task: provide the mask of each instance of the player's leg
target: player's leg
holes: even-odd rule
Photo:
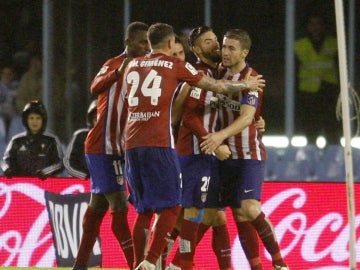
[[[180,167],[177,155],[174,149],[157,147],[142,147],[129,150],[127,152],[130,156],[126,155],[126,160],[133,163],[135,167],[126,165],[126,174],[129,181],[130,190],[134,199],[134,206],[137,212],[143,213],[148,209],[156,209],[160,214],[160,218],[156,224],[149,250],[144,259],[136,269],[154,269],[156,262],[167,245],[167,237],[172,231],[175,225],[178,216],[181,210],[181,188]],[[135,175],[133,171],[140,169],[142,175],[137,175],[140,180],[133,179]]]
[[[84,216],[82,225],[83,229],[83,233],[81,239],[73,270],[87,269],[87,265],[94,245],[97,237],[99,236],[100,226],[105,215],[109,205],[104,195],[100,194],[93,194],[92,192],[90,201]]]
[[[166,269],[166,265],[167,259],[177,238],[179,235],[183,218],[184,216],[184,210],[182,207],[182,210],[177,219],[176,224],[168,239],[168,243],[156,265],[157,269],[160,270],[164,270]],[[180,264],[180,257],[178,260],[178,264]],[[159,215],[157,215],[157,220],[159,217]],[[178,250],[177,248],[177,252],[178,254]],[[156,224],[156,220],[155,223],[153,224]]]
[[[229,233],[228,231],[226,218],[225,209],[219,210],[221,209],[216,209],[215,218],[212,224],[212,247],[217,259],[220,270],[231,270],[231,249]]]
[[[111,228],[113,233],[118,241],[119,244],[124,253],[127,262],[130,269],[133,269],[134,262],[134,258],[133,243],[130,228],[128,222],[128,215],[127,192],[124,190],[118,192],[112,193],[108,193],[105,195],[110,204],[111,214]]]
[[[154,210],[149,210],[142,213],[138,213],[135,220],[133,228],[133,233],[134,257],[135,257],[134,264],[134,268],[136,268],[144,259],[148,248],[148,244],[150,228],[151,221],[154,214]]]
[[[225,208],[220,208],[221,204],[220,199],[220,192],[221,184],[219,174],[219,161],[214,157],[208,157],[209,161],[209,165],[211,169],[211,179],[209,185],[207,199],[205,203],[205,209],[204,218],[202,224],[199,229],[198,236],[198,242],[202,237],[201,228],[205,228],[210,225],[212,226],[212,247],[215,254],[217,258],[219,269],[224,270],[231,269],[231,250],[229,233],[227,228],[227,224],[225,212]]]
[[[78,266],[87,266],[87,265],[92,249],[100,230],[100,226],[104,216],[109,206],[108,202],[104,195],[108,191],[107,184],[108,175],[104,172],[109,159],[107,155],[97,154],[86,154],[86,161],[91,177],[90,179],[91,183],[91,196],[89,204],[84,216],[83,223],[83,232],[75,264],[74,269],[79,269]]]
[[[268,252],[270,253],[274,267],[287,267],[281,255],[279,245],[277,241],[273,227],[270,221],[261,210],[261,205],[260,201],[262,189],[262,184],[264,176],[264,162],[255,160],[242,160],[243,165],[241,168],[242,178],[240,191],[241,205],[241,210],[240,214],[253,225]],[[235,221],[242,221],[238,216],[239,212],[234,212],[237,216]]]
[[[243,213],[241,208],[233,208],[232,210],[235,222],[237,227],[239,240],[244,252],[247,259],[252,270],[261,270],[263,269],[260,256],[259,250],[259,246],[258,235],[256,230],[252,224],[246,219]]]

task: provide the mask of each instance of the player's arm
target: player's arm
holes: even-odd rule
[[[191,88],[191,86],[186,83],[183,83],[175,100],[172,107],[172,112],[171,116],[172,116],[171,122],[172,126],[176,126],[179,122],[181,119],[183,112],[183,105],[185,101],[186,97],[188,93]]]
[[[111,60],[106,62],[102,67],[93,80],[90,87],[91,94],[97,94],[104,91],[108,90],[113,84],[117,82],[124,73],[126,68],[128,64],[132,59],[133,58],[126,58],[122,63],[120,67],[117,66],[113,64]]]
[[[248,89],[259,91],[262,91],[262,88],[265,87],[265,81],[262,77],[262,75],[258,75],[254,76],[249,76],[249,78],[241,81],[218,80],[216,80],[208,76],[203,76],[195,86],[199,87],[203,89],[208,89],[217,93],[231,93],[238,92],[243,90]]]
[[[211,133],[203,137],[204,141],[200,145],[202,151],[206,154],[212,154],[215,150],[224,140],[241,132],[253,122],[254,116],[256,111],[256,107],[247,104],[243,104],[241,107],[241,114],[228,126],[215,133]]]

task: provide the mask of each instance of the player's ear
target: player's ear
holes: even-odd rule
[[[246,58],[249,53],[249,50],[243,50],[242,53],[244,58]]]
[[[174,48],[175,44],[175,36],[171,36],[168,40],[167,43],[168,49],[172,50]]]
[[[192,51],[197,55],[201,54],[199,53],[201,52],[199,47],[198,46],[193,46],[192,49]]]

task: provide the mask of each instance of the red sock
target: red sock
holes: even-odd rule
[[[261,212],[254,221],[251,222],[252,224],[255,228],[266,249],[270,254],[272,257],[273,264],[276,264],[280,266],[286,266],[286,265],[283,260],[280,253],[280,249],[274,232],[273,227],[270,221],[266,218],[264,213],[262,212]]]
[[[200,223],[199,226],[197,234],[197,243],[199,243],[203,237],[210,227],[209,225],[206,225],[202,223]]]
[[[99,236],[100,226],[102,222],[104,216],[106,212],[101,213],[95,212],[92,208],[88,207],[84,215],[83,222],[82,221],[83,232],[77,256],[75,261],[75,265],[82,266],[87,266],[91,253],[97,237]]]
[[[225,224],[213,227],[212,240],[212,245],[213,249],[218,261],[219,268],[222,270],[227,269],[231,269],[231,250],[229,233],[226,224]]]
[[[145,256],[145,248],[147,244],[149,235],[149,229],[152,217],[153,217],[154,212],[151,210],[144,213],[138,214],[135,221],[133,229],[133,233],[132,238],[133,236],[134,256],[135,256],[134,267],[135,268],[144,260]]]
[[[163,209],[159,218],[156,224],[155,229],[153,233],[153,237],[148,253],[145,257],[146,260],[153,264],[155,264],[168,242],[168,239],[172,231],[175,226],[176,222],[178,216],[181,211],[181,206],[175,206],[177,207]]]
[[[164,251],[161,256],[162,260],[162,269],[165,269],[166,265],[167,258],[171,251],[173,245],[180,232],[179,231],[177,228],[174,228],[169,239],[168,245],[166,247]]]
[[[132,239],[130,230],[127,218],[127,212],[120,211],[118,212],[112,212],[111,215],[112,216],[111,225],[112,230],[120,245],[124,253],[127,263],[131,270],[133,268],[134,260],[134,256]]]
[[[250,222],[246,221],[244,222],[238,222],[236,223],[238,231],[239,237],[240,242],[246,256],[250,265],[252,270],[260,270],[262,269],[260,256],[259,255],[259,247],[258,236],[257,232],[254,227]]]
[[[182,270],[192,270],[193,268],[193,260],[195,252],[195,249],[197,241],[197,232],[199,225],[198,223],[183,219],[182,224],[179,236],[180,238],[179,250],[180,252],[180,266]]]
[[[197,245],[200,242],[204,235],[210,227],[209,225],[206,225],[202,223],[200,223],[198,228],[197,237]],[[173,264],[176,266],[180,267],[180,256],[179,247],[176,252],[172,261],[172,265]]]

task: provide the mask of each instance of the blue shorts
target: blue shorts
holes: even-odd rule
[[[215,208],[219,207],[219,193],[220,189],[219,182],[218,161],[216,157],[212,155],[188,155],[186,156],[179,156],[180,166],[181,164],[182,180],[182,185],[183,189],[182,194],[182,203],[183,207],[211,208]]]
[[[101,194],[122,191],[126,191],[126,184],[124,180],[123,170],[124,168],[124,160],[120,157],[115,155],[97,154],[85,154],[87,165],[89,169],[90,174],[91,186],[91,192],[95,194]]]
[[[180,164],[175,149],[158,147],[138,147],[126,151],[125,171],[127,177],[130,194],[129,200],[134,206],[137,212],[142,213],[148,210],[155,210],[158,212],[165,208],[169,208],[181,205],[181,187]]]
[[[221,186],[220,197],[222,206],[228,206],[236,208],[241,208],[241,201],[247,199],[255,199],[261,201],[262,185],[264,177],[264,173],[265,161],[243,159],[239,160],[229,159],[231,160],[226,160],[219,163],[219,170]]]

